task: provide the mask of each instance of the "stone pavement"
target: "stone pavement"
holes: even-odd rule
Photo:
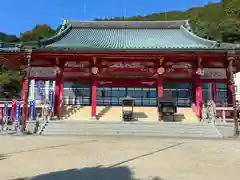
[[[226,179],[236,180],[240,179],[239,169],[240,167],[240,140],[200,140],[178,139],[171,139],[140,137],[101,137],[61,136],[57,137],[29,136],[0,136],[1,147],[0,148],[0,180],[19,179],[29,177],[29,179],[38,180],[79,180],[131,180],[135,179],[174,180],[228,180]]]

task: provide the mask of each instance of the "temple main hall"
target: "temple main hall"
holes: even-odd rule
[[[165,100],[175,102],[177,109],[176,119],[180,121],[195,122],[201,120],[201,108],[205,102],[212,100],[217,104],[232,104],[232,84],[230,80],[229,68],[238,69],[235,60],[239,54],[231,53],[235,45],[205,39],[194,34],[188,20],[176,21],[138,21],[134,22],[126,21],[94,21],[90,22],[63,20],[60,30],[55,36],[35,42],[13,44],[1,43],[0,52],[0,59],[7,59],[8,66],[18,66],[24,72],[30,64],[29,81],[23,77],[21,100],[26,100],[24,93],[28,87],[28,100],[35,100],[37,104],[41,104],[45,99],[49,99],[50,90],[54,91],[54,113],[62,119],[81,120],[121,120],[122,113],[121,104],[121,99],[125,97],[131,97],[135,99],[135,111],[140,121],[157,121],[157,99],[161,98]],[[30,61],[26,62],[26,54],[30,57]],[[230,63],[234,58],[234,64]]]

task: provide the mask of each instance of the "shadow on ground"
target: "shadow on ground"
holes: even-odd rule
[[[97,118],[98,120],[104,116],[106,114],[112,109],[112,106],[108,106],[104,107],[97,115]]]
[[[158,153],[169,149],[177,147],[185,143],[179,142],[163,148],[162,149],[158,149],[154,151],[127,159],[112,165],[108,167],[104,167],[100,166],[88,168],[76,169],[71,169],[63,171],[51,172],[52,173],[43,174],[33,177],[29,177],[13,179],[11,180],[67,180],[65,179],[74,180],[141,180],[134,178],[133,172],[127,167],[122,165],[129,162]],[[162,178],[153,176],[153,177],[147,179],[150,180],[163,180]]]
[[[176,115],[171,116],[173,115],[166,115],[162,117],[162,120],[165,122],[181,122],[185,119],[186,119],[185,115],[183,114],[174,114]]]
[[[7,158],[8,157],[2,154],[0,154],[0,160],[3,160]]]
[[[33,177],[23,178],[13,179],[16,180],[65,180],[113,180],[140,180],[138,179],[134,179],[132,171],[127,167],[104,168],[102,168],[104,167],[93,167],[93,168],[73,169],[71,169],[63,171],[51,172],[52,173],[43,174]],[[153,177],[155,178],[149,178],[149,180],[164,180],[158,177]]]

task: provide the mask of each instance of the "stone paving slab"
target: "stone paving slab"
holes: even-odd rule
[[[28,177],[34,180],[61,180],[66,179],[73,180],[77,179],[86,180],[108,180],[112,179],[117,180],[149,179],[162,180],[206,180],[227,180],[225,179],[238,180],[240,177],[239,173],[240,161],[240,140],[209,140],[171,139],[139,137],[96,137],[66,136],[56,137],[52,136],[48,137],[42,136],[0,136],[1,147],[0,150],[0,180],[16,179]]]

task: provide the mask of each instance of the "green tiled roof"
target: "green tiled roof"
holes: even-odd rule
[[[46,40],[42,41],[42,42],[46,48],[89,49],[109,49],[120,50],[143,49],[147,50],[168,49],[198,49],[211,48],[215,47],[216,43],[215,41],[212,41],[201,38],[192,33],[187,21],[165,21],[140,22],[142,21],[134,22],[106,22],[102,21],[90,22],[66,21],[63,25],[62,31],[56,36]]]
[[[0,42],[0,52],[16,52],[20,51],[20,48],[16,47],[18,45],[15,43],[6,43]]]

